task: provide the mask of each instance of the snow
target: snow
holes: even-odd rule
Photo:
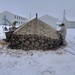
[[[64,75],[62,74],[67,75],[75,75],[75,54],[74,56],[75,52],[75,33],[74,35],[75,29],[72,29],[68,28],[67,31],[67,37],[66,39],[68,44],[67,47],[63,47],[58,49],[59,50],[53,51],[44,51],[40,50],[40,51],[33,50],[27,51],[21,50],[17,49],[19,50],[14,49],[13,51],[13,49],[9,49],[8,50],[7,45],[1,45],[0,43],[0,75]],[[4,40],[5,36],[3,30],[1,29],[2,27],[0,25],[0,40],[1,42],[3,38]]]

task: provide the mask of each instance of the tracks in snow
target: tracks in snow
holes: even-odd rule
[[[70,49],[68,50],[69,49],[64,48],[60,48],[67,52],[73,55],[75,55],[75,51],[74,53],[75,49],[73,47],[69,46],[66,47]],[[75,46],[75,43],[68,39],[71,43]],[[73,52],[69,51],[70,50],[74,51]]]

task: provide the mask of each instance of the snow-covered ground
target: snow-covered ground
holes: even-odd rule
[[[75,75],[75,36],[74,32],[75,34],[75,29],[67,29],[67,39],[66,39],[68,44],[67,47],[62,48],[64,47],[57,49],[59,50],[53,51],[41,51],[43,50],[39,51],[33,50],[29,51],[17,50],[13,49],[15,50],[9,49],[8,50],[7,45],[3,44],[0,44],[0,75]],[[0,42],[2,42],[2,39],[6,37],[5,36],[1,28],[2,28],[0,25]]]

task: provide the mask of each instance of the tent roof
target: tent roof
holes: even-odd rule
[[[25,24],[21,25],[19,28],[14,31],[14,34],[19,35],[24,35],[28,34],[26,35],[32,34],[36,34],[36,35],[49,37],[53,39],[58,39],[58,35],[56,31],[56,29],[55,29],[49,25],[36,18],[33,19]]]

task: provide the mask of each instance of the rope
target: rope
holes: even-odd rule
[[[65,49],[64,48],[65,51],[73,55],[75,55],[75,54]]]
[[[75,53],[69,51],[63,48],[60,48],[67,52],[73,55],[75,55]],[[73,50],[72,48],[68,46],[70,48]]]

